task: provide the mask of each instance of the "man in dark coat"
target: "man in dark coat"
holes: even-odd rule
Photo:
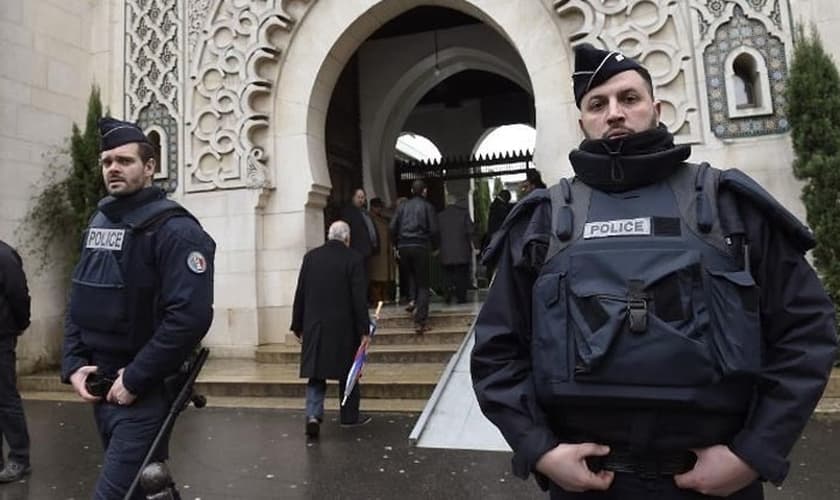
[[[323,417],[327,379],[339,380],[339,400],[343,399],[347,374],[359,345],[369,343],[369,319],[367,305],[367,279],[360,254],[350,248],[350,228],[345,221],[336,221],[330,227],[326,244],[305,254],[301,268],[294,300],[291,330],[302,344],[300,376],[309,378],[306,391],[306,435],[317,438]],[[346,427],[361,425],[370,421],[370,417],[359,414],[360,387],[357,383],[340,411],[340,424]]]
[[[481,251],[484,252],[492,239],[494,233],[498,231],[513,206],[510,202],[511,198],[511,193],[507,190],[501,190],[496,196],[489,208],[487,225],[487,229],[482,241]],[[486,276],[488,280],[491,279],[495,269],[493,265],[489,263],[486,266],[487,271]]]
[[[439,260],[444,269],[445,285],[446,289],[444,295],[447,303],[451,302],[453,292],[458,303],[466,303],[466,292],[469,285],[469,271],[473,253],[472,241],[473,225],[468,209],[453,202],[438,214],[440,237]]]
[[[17,337],[30,325],[30,298],[21,259],[15,250],[0,240],[0,446],[4,437],[10,449],[8,459],[0,472],[0,483],[17,481],[30,472],[29,451],[29,437],[22,403],[16,384],[16,353]],[[0,451],[0,464],[4,458]]]
[[[398,206],[397,210],[389,225],[392,237],[396,242],[400,260],[410,278],[410,284],[415,292],[414,305],[410,304],[407,310],[413,311],[416,334],[422,334],[429,329],[427,322],[430,296],[429,285],[430,278],[429,259],[431,248],[436,245],[439,234],[437,214],[432,204],[427,201],[428,190],[424,180],[418,179],[412,182],[412,197]]]
[[[365,207],[367,202],[365,190],[362,188],[357,188],[349,205],[343,207],[340,213],[340,218],[348,224],[350,229],[350,247],[360,253],[365,259],[363,263],[367,268],[368,261],[370,257],[378,252],[379,246],[379,241],[375,226],[370,216]]]

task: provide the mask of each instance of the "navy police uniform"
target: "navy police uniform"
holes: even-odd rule
[[[84,236],[80,259],[73,273],[71,295],[65,326],[62,379],[66,384],[74,372],[82,366],[96,365],[99,374],[112,377],[123,367],[123,385],[138,399],[129,406],[114,405],[103,400],[95,404],[94,415],[105,450],[104,464],[96,487],[95,498],[112,499],[124,496],[167,413],[174,396],[164,382],[176,375],[208,330],[212,321],[214,242],[190,213],[173,201],[167,200],[163,191],[156,187],[147,187],[126,196],[103,198]],[[134,126],[113,120],[103,128],[104,133],[117,127]],[[164,443],[156,457],[158,461],[166,459],[167,451]],[[132,134],[142,133],[137,129],[122,128]]]
[[[484,414],[498,427],[514,451],[513,470],[521,478],[533,473],[554,498],[637,499],[706,498],[697,492],[677,489],[672,476],[692,469],[694,457],[690,450],[724,443],[765,480],[780,484],[788,473],[787,456],[821,396],[836,352],[834,308],[816,275],[802,254],[815,244],[810,232],[750,178],[738,171],[685,163],[691,149],[674,145],[672,135],[662,126],[618,140],[587,140],[569,156],[577,177],[546,190],[537,190],[517,204],[489,248],[486,258],[498,262],[498,272],[476,322],[471,368],[475,391]],[[611,446],[609,456],[588,460],[590,470],[605,468],[616,472],[612,487],[606,492],[567,493],[534,470],[539,458],[559,443],[595,442]],[[762,499],[761,482],[756,482],[729,497],[744,500]]]

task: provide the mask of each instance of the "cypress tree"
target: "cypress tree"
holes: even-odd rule
[[[34,198],[32,206],[27,213],[19,230],[23,247],[37,258],[39,271],[55,263],[63,273],[68,273],[79,257],[80,238],[99,200],[107,194],[102,179],[99,163],[99,151],[100,135],[97,122],[103,115],[103,108],[98,87],[93,86],[89,97],[84,132],[74,122],[68,144],[47,154],[49,166],[41,182],[41,190]]]
[[[795,158],[793,168],[794,174],[805,183],[802,196],[807,212],[807,220],[817,240],[817,245],[813,252],[815,264],[833,301],[837,304],[840,297],[840,234],[840,130],[840,76],[832,59],[825,51],[816,29],[812,27],[810,36],[806,36],[804,28],[799,26],[796,33],[796,43],[785,97],[790,121]]]

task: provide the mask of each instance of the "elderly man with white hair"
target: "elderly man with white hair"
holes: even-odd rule
[[[294,300],[291,330],[302,343],[300,376],[308,379],[306,394],[306,435],[312,438],[318,437],[323,419],[326,380],[339,380],[339,400],[344,397],[345,379],[360,344],[369,342],[369,319],[367,305],[367,279],[364,269],[363,256],[350,248],[350,227],[345,221],[336,221],[329,227],[327,243],[308,252],[303,259]],[[359,414],[360,397],[360,385],[357,383],[340,412],[341,427],[352,427],[370,422],[370,417]]]

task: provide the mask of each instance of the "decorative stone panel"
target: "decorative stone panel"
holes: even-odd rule
[[[169,166],[164,171],[165,175],[156,177],[156,182],[168,191],[174,191],[178,184],[178,161],[182,135],[180,130],[182,103],[182,66],[183,52],[181,31],[180,4],[179,0],[126,0],[125,7],[126,28],[125,59],[125,109],[126,119],[137,122],[145,131],[154,126],[166,132],[166,158],[161,158],[163,166]]]
[[[789,23],[778,0],[754,0],[734,1],[712,0],[706,2],[692,1],[692,7],[696,13],[698,30],[701,38],[698,50],[702,51],[711,130],[718,138],[727,139],[783,133],[789,130],[784,97],[788,75],[786,44],[791,44]],[[727,101],[726,63],[732,53],[746,48],[761,56],[766,67],[770,95],[763,97],[772,101],[772,112],[764,116],[736,117],[731,114]]]
[[[692,49],[690,12],[686,2],[671,0],[615,0],[611,1],[577,0],[559,0],[554,3],[564,33],[568,34],[572,46],[586,42],[608,50],[617,50],[640,61],[650,70],[657,98],[662,101],[662,120],[675,135],[679,143],[697,143],[702,141],[702,124],[697,87],[697,78]]]
[[[296,22],[286,8],[287,0],[201,0],[188,3],[188,41],[190,52],[187,109],[189,120],[186,124],[188,135],[185,169],[185,189],[189,192],[219,189],[259,188],[268,189],[273,186],[267,163],[269,115],[272,107],[269,97],[279,74],[281,57],[288,46]],[[299,4],[296,10],[302,17],[316,0],[291,0]]]

